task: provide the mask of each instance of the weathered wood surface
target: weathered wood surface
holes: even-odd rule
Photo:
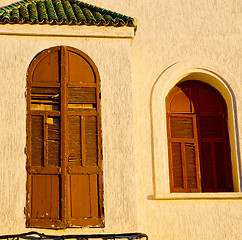
[[[27,227],[58,228],[92,226],[103,226],[102,179],[101,137],[100,106],[100,82],[98,73],[90,59],[83,53],[67,47],[57,47],[43,52],[34,59],[29,70],[29,74],[27,86],[27,105],[28,112],[27,149],[28,161],[27,165],[28,175],[28,189],[29,200],[27,208]]]

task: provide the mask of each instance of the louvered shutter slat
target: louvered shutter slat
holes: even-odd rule
[[[89,166],[96,166],[98,163],[98,144],[97,125],[97,120],[96,116],[89,116],[91,117],[86,117],[85,132],[85,137],[86,155],[86,165]]]
[[[175,188],[183,188],[184,184],[183,179],[183,173],[182,158],[181,147],[181,143],[171,143],[172,147],[172,166],[173,166],[172,170],[174,185]]]
[[[50,117],[46,119],[48,120],[49,118],[49,123],[47,122],[47,128],[48,134],[47,141],[48,151],[47,149],[48,155],[47,153],[48,165],[51,166],[60,166],[60,125],[60,121],[59,117]]]
[[[82,154],[81,139],[81,121],[80,116],[73,116],[69,117],[69,156],[68,161],[71,162],[72,162],[78,165],[81,165]]]
[[[171,116],[170,118],[171,124],[171,138],[193,138],[193,121],[191,117],[179,117]]]
[[[187,179],[187,188],[190,189],[197,189],[197,174],[195,154],[195,147],[194,143],[186,143],[185,146],[186,165]]]
[[[41,116],[31,116],[31,159],[31,165],[34,166],[43,166],[44,162],[44,128],[43,117]]]

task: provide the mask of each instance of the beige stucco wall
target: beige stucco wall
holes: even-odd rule
[[[172,0],[125,0],[121,1],[103,0],[89,0],[88,2],[138,18],[138,30],[132,43],[130,56],[130,47],[128,39],[76,39],[34,37],[34,41],[31,37],[1,36],[0,40],[1,84],[1,110],[0,125],[1,129],[0,174],[0,229],[1,233],[13,233],[25,231],[23,208],[25,204],[25,157],[24,153],[25,137],[25,103],[24,94],[26,69],[30,61],[38,51],[53,45],[64,44],[76,47],[87,53],[94,61],[99,69],[102,80],[103,142],[105,156],[104,173],[106,224],[106,229],[67,230],[67,232],[117,232],[138,231],[145,232],[151,240],[172,239],[241,239],[242,219],[242,204],[241,199],[226,198],[222,199],[203,199],[164,200],[153,199],[156,192],[155,181],[160,181],[158,176],[154,176],[154,160],[152,144],[151,113],[151,92],[158,78],[164,82],[165,87],[175,85],[176,79],[163,77],[167,68],[174,70],[173,76],[177,76],[177,82],[180,76],[171,65],[178,62],[181,73],[187,62],[199,63],[195,67],[203,67],[219,75],[231,89],[236,104],[232,107],[237,125],[235,136],[237,143],[236,161],[241,161],[242,133],[242,81],[241,77],[242,45],[242,2],[238,0]],[[13,1],[2,0],[0,6]],[[132,73],[130,77],[130,57]],[[237,162],[239,167],[241,172],[241,162]],[[166,152],[168,148],[164,147],[162,151]],[[114,189],[113,184],[119,187]]]
[[[152,200],[155,193],[154,168],[152,154],[152,146],[150,100],[152,88],[162,72],[175,63],[183,64],[185,70],[187,62],[201,63],[195,67],[204,66],[221,76],[231,88],[234,94],[236,103],[235,111],[238,124],[239,156],[241,160],[242,112],[242,97],[241,93],[242,87],[241,70],[242,54],[241,56],[242,42],[242,2],[238,0],[203,0],[199,1],[189,0],[184,1],[156,0],[151,1],[145,0],[122,1],[122,4],[115,1],[108,0],[104,1],[98,0],[92,0],[91,2],[138,18],[138,29],[132,45],[132,72],[134,109],[136,162],[138,190],[139,230],[147,233],[151,239],[241,239],[242,219],[242,200],[221,199],[209,200],[204,199],[190,200]],[[170,79],[170,83],[164,82],[165,86],[174,84],[175,79]],[[167,82],[169,79],[163,77]],[[166,151],[167,148],[161,150]]]

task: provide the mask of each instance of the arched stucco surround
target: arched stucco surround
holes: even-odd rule
[[[228,112],[228,125],[231,151],[234,191],[237,192],[241,192],[241,162],[239,150],[239,144],[237,120],[236,107],[236,100],[234,96],[233,91],[228,83],[234,81],[226,72],[213,65],[206,65],[200,62],[192,61],[186,61],[182,62],[178,62],[165,69],[158,77],[152,89],[151,96],[151,117],[153,153],[154,179],[155,198],[159,198],[160,195],[170,193],[169,176],[168,154],[167,133],[166,112],[165,99],[170,90],[179,82],[189,80],[198,80],[209,84],[218,90],[226,101]]]

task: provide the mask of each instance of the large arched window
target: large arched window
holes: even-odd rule
[[[28,71],[27,84],[27,180],[27,227],[56,228],[95,226],[103,226],[102,163],[101,140],[100,97],[100,80],[96,66],[88,56],[79,50],[68,47],[54,47],[41,52],[31,63]]]
[[[227,125],[227,109],[225,101],[218,91],[209,85],[198,81],[186,81],[176,85],[168,94],[166,100],[168,135],[169,161],[170,181],[171,192],[226,192],[233,191],[230,149],[229,139]]]

